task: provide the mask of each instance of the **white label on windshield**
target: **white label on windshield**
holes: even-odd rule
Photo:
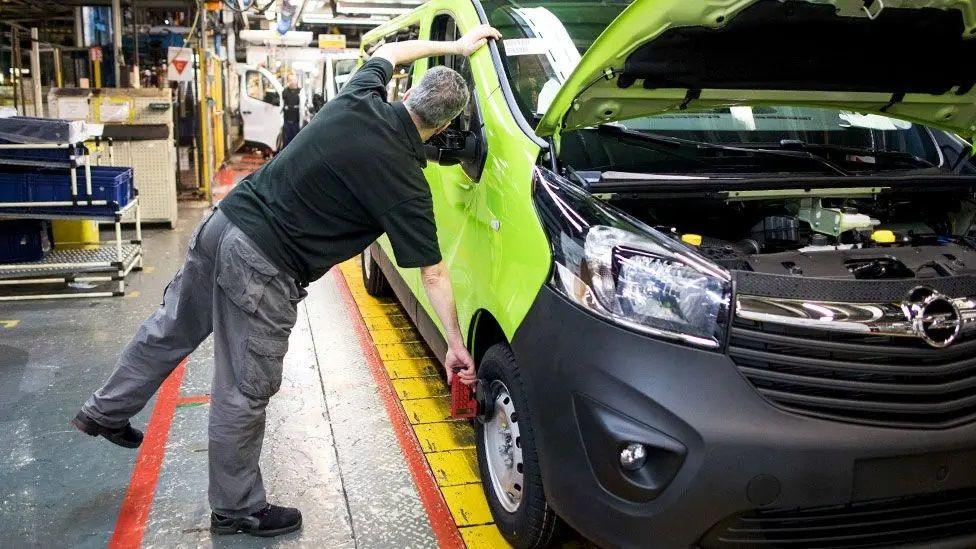
[[[508,56],[541,55],[547,53],[548,47],[544,39],[540,38],[524,38],[520,39],[507,39],[503,41],[507,57]]]
[[[733,106],[729,108],[733,119],[737,121],[743,125],[746,130],[755,131],[757,127],[752,108],[748,106]]]
[[[842,112],[838,115],[842,121],[842,127],[852,127],[879,130],[893,130],[908,129],[912,127],[913,123],[884,116],[872,114],[865,114],[850,112]]]

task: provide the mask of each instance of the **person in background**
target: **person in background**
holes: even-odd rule
[[[283,103],[283,114],[284,118],[283,137],[283,148],[287,146],[298,133],[300,129],[300,93],[297,76],[293,74],[289,74],[287,78],[287,86],[284,90],[282,99]]]

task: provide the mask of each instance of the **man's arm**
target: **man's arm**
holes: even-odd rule
[[[420,58],[447,55],[460,55],[469,56],[486,43],[489,38],[500,39],[501,35],[497,30],[487,25],[479,25],[455,41],[447,42],[416,40],[388,43],[381,46],[373,53],[373,57],[379,57],[387,60],[395,67],[399,65],[407,65]]]
[[[444,363],[447,372],[448,382],[453,378],[455,368],[459,370],[457,374],[465,385],[473,385],[476,380],[474,361],[464,344],[459,325],[452,287],[448,271],[444,264],[440,262],[432,266],[420,268],[424,286],[431,303],[445,330],[448,348]]]

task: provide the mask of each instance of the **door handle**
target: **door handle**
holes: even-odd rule
[[[244,114],[252,114],[252,111],[241,111],[243,115]]]

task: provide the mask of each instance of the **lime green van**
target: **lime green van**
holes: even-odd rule
[[[971,140],[976,130],[976,2],[969,0],[669,0],[604,1],[432,0],[364,36],[364,55],[383,42],[413,39],[451,40],[479,23],[490,23],[505,36],[469,57],[426,58],[395,70],[388,97],[394,102],[433,65],[452,66],[468,80],[474,99],[449,130],[426,145],[440,246],[453,278],[462,328],[477,362],[483,402],[476,425],[481,477],[495,522],[515,547],[544,547],[562,522],[606,547],[976,547],[976,175]],[[374,295],[393,290],[432,348],[441,355],[446,347],[416,270],[396,268],[385,237],[362,254],[365,285]]]

